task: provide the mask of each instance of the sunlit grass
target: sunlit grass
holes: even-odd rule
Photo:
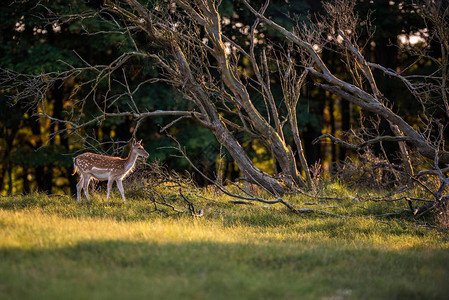
[[[449,241],[439,231],[420,226],[415,221],[402,218],[382,220],[370,217],[366,210],[384,212],[382,203],[352,203],[349,199],[339,203],[321,203],[319,208],[338,205],[334,212],[351,216],[347,219],[325,216],[318,214],[294,215],[281,206],[266,207],[262,205],[246,206],[230,205],[225,197],[212,200],[198,199],[198,205],[205,210],[202,218],[183,216],[164,217],[151,211],[150,201],[144,197],[130,197],[125,205],[117,194],[106,202],[103,194],[94,194],[92,202],[79,203],[67,197],[49,197],[36,194],[27,196],[0,198],[0,298],[11,299],[47,298],[52,299],[121,299],[125,298],[176,299],[445,299],[449,292],[447,281],[449,277]],[[309,199],[290,198],[300,207]]]

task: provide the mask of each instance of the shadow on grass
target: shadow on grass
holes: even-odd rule
[[[324,244],[309,243],[301,244],[281,244],[274,242],[262,245],[243,243],[186,242],[163,244],[114,240],[101,241],[89,241],[56,249],[25,250],[17,248],[0,249],[0,293],[7,299],[62,299],[117,299],[121,298],[176,299],[290,299],[445,299],[449,293],[447,282],[449,275],[449,254],[447,250],[439,249],[424,250],[412,249],[397,251],[385,251],[368,249],[358,250],[340,247],[336,249]]]

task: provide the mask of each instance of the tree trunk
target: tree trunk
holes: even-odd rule
[[[306,158],[305,153],[299,133],[298,126],[298,122],[296,114],[296,109],[289,108],[289,119],[292,132],[297,149],[301,165],[305,174],[305,176],[307,183],[308,188],[310,189],[314,186],[312,181],[310,172]],[[296,108],[296,103],[295,106]]]
[[[210,100],[207,94],[199,84],[194,80],[189,64],[186,59],[183,52],[177,44],[173,42],[172,46],[174,57],[177,63],[179,70],[184,81],[184,92],[191,95],[191,97],[200,109],[205,118],[204,120],[196,119],[203,126],[210,129],[220,143],[225,146],[246,178],[251,182],[260,185],[268,191],[277,194],[288,192],[288,187],[283,184],[268,174],[255,167],[254,164],[247,155],[242,147],[231,133],[223,122],[214,105]]]
[[[218,121],[213,123],[213,127],[212,131],[220,143],[224,145],[234,159],[246,179],[252,183],[258,184],[268,191],[277,194],[281,194],[288,191],[289,187],[281,183],[268,174],[255,167],[253,163],[247,155],[241,146],[234,137],[224,125],[222,122]]]
[[[221,78],[226,86],[230,89],[235,97],[240,100],[240,103],[251,121],[251,125],[264,137],[268,138],[271,144],[271,147],[276,159],[284,173],[293,179],[295,183],[300,184],[302,183],[299,173],[296,166],[296,161],[291,150],[286,144],[284,140],[274,128],[266,121],[255,107],[244,84],[235,76],[231,69],[228,57],[226,53],[226,48],[223,43],[219,24],[215,24],[214,31],[209,31],[209,37],[213,40],[215,57],[218,63],[219,69],[221,73]]]

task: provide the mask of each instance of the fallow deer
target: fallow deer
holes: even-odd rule
[[[84,189],[85,196],[89,201],[88,189],[90,180],[94,178],[101,181],[108,180],[107,189],[107,200],[108,198],[114,181],[115,181],[123,199],[123,202],[126,202],[122,182],[124,178],[132,172],[138,156],[142,156],[146,159],[149,155],[148,152],[142,147],[141,141],[137,142],[133,139],[131,150],[127,158],[123,159],[119,157],[115,157],[100,155],[92,153],[85,153],[77,156],[73,159],[74,165],[74,174],[77,172],[80,176],[80,180],[77,185],[77,199],[79,203],[81,200],[81,190]]]

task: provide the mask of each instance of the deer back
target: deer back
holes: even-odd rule
[[[96,169],[119,170],[125,169],[125,164],[126,160],[119,157],[114,157],[102,155],[91,153],[83,153],[85,154],[78,155],[75,159],[75,163],[77,167],[84,171],[90,171]]]

